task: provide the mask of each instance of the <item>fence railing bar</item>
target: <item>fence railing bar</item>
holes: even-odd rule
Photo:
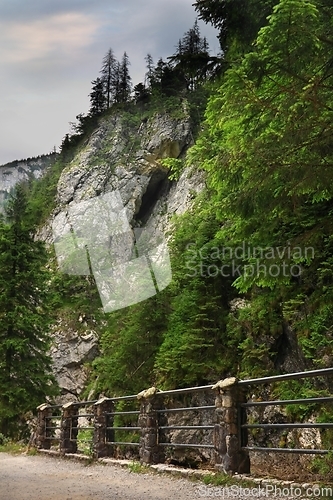
[[[209,399],[213,398],[212,385],[192,387],[156,392],[142,392],[143,399],[138,401],[137,395],[120,396],[88,401],[79,401],[64,405],[40,405],[38,419],[38,445],[49,450],[51,441],[60,442],[60,453],[76,453],[78,444],[91,443],[90,447],[94,457],[104,456],[106,452],[113,454],[113,446],[139,447],[139,454],[144,463],[159,460],[164,456],[164,451],[158,447],[175,448],[204,449],[215,450],[217,464],[224,467],[230,472],[234,473],[249,462],[249,452],[261,452],[324,455],[331,450],[312,448],[280,448],[256,446],[248,446],[248,430],[255,429],[333,429],[333,422],[258,423],[246,423],[246,409],[252,407],[295,405],[304,405],[333,403],[333,395],[319,397],[264,401],[246,401],[242,387],[315,377],[333,376],[333,368],[328,368],[238,381],[231,377],[216,384],[216,388],[221,388],[215,400],[215,405],[192,406],[167,408],[162,406],[189,404],[193,401],[196,393],[211,392]],[[168,414],[185,413],[189,415],[201,411],[215,411],[215,417],[207,421],[210,425],[169,425]],[[161,442],[158,440],[172,441],[171,432],[178,431],[200,431],[192,439],[181,437],[191,443]],[[116,436],[125,439],[118,431],[132,432],[127,436],[137,442],[119,441],[108,441]],[[189,401],[174,404],[171,402],[181,395],[189,395]],[[114,420],[117,415],[132,416],[128,423]],[[203,435],[210,437],[204,441],[212,444],[200,444]],[[81,417],[89,420],[80,422],[85,426],[79,426]],[[44,439],[49,441],[43,446]],[[141,416],[138,420],[133,416]],[[105,444],[110,446],[107,450]]]
[[[275,424],[245,424],[240,427],[242,428],[255,429],[264,428],[262,429],[278,428],[282,429],[283,428],[333,428],[333,423],[279,423]]]
[[[171,443],[159,442],[159,446],[171,447],[178,448],[198,448],[209,449],[213,449],[215,448],[214,445],[194,444],[173,443]]]
[[[107,427],[107,429],[111,430],[111,429],[116,431],[117,430],[134,431],[142,430],[141,429],[141,427],[134,427],[127,426],[129,427],[123,426],[125,427],[118,426],[114,426],[112,427]]]
[[[127,396],[113,397],[109,399],[116,402],[118,401],[131,400],[137,400],[137,395],[129,395]]]
[[[197,425],[190,426],[182,425],[173,425],[169,426],[159,426],[159,429],[164,430],[209,430],[214,429],[214,425],[205,425],[207,426],[201,425],[203,426]]]
[[[136,446],[140,446],[140,443],[128,442],[112,441],[113,442],[107,441],[106,444],[113,445],[121,445]]]
[[[157,410],[157,413],[173,413],[185,411],[197,411],[210,410],[214,410],[217,408],[214,406],[200,406],[198,407],[186,407],[170,409],[163,409]]]
[[[156,393],[157,396],[163,396],[174,395],[190,393],[200,392],[212,389],[213,385],[208,385],[204,386],[201,386],[186,388],[172,390],[168,390],[159,392]]]
[[[139,415],[140,413],[140,411],[136,410],[138,411],[118,411],[107,413],[105,414],[108,416],[125,415]]]
[[[306,371],[280,375],[265,377],[254,379],[242,380],[238,381],[238,385],[253,385],[267,383],[277,382],[285,380],[292,380],[310,377],[319,376],[324,376],[333,375],[333,368],[325,368],[327,369],[322,369]]]
[[[258,447],[252,446],[254,447],[245,447],[241,448],[244,450],[253,451],[267,452],[288,453],[309,454],[326,454],[330,452],[330,450],[308,449],[286,448],[274,448]]]
[[[265,401],[257,401],[245,403],[241,403],[240,405],[241,407],[245,407],[266,406],[273,405],[280,406],[278,405],[300,404],[308,404],[328,402],[333,402],[333,397],[323,397],[319,398],[313,398],[301,399],[287,400]]]
[[[74,430],[94,430],[94,427],[84,427],[76,426],[72,426],[71,429]]]
[[[76,442],[80,441],[78,442],[88,443],[92,443],[93,441],[93,439],[83,439],[71,438],[70,441],[72,442]]]
[[[94,414],[90,413],[92,414],[81,414],[73,415],[73,418],[80,418],[84,417],[86,418],[90,418],[94,417]]]
[[[75,401],[71,403],[73,407],[74,406],[79,407],[92,405],[96,403],[97,403],[98,400],[90,400],[92,401],[75,402]]]

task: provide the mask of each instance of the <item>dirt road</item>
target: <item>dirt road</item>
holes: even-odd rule
[[[248,488],[234,485],[228,488],[206,486],[201,482],[193,482],[186,478],[180,479],[165,474],[143,473],[133,473],[128,469],[113,465],[104,465],[100,463],[90,465],[80,462],[45,456],[10,455],[5,453],[0,453],[0,500],[175,500],[197,500],[201,498],[218,497],[248,500],[262,499],[281,500],[305,498],[317,498],[322,494],[326,497],[333,497],[333,488],[321,492],[315,485],[301,485],[303,490],[295,484],[287,486],[261,485],[254,488]]]
[[[9,455],[5,453],[0,453],[0,500],[7,500],[143,500],[193,500],[200,498],[198,485],[185,479],[177,479],[155,474],[137,474],[116,466],[106,466],[101,464],[89,465],[72,461],[43,456]]]

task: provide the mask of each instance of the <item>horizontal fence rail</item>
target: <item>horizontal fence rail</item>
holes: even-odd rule
[[[307,378],[325,377],[333,375],[333,368],[320,369],[260,378],[256,379],[242,380],[237,383],[241,386],[251,386],[255,385],[277,383],[290,380],[295,380]],[[310,422],[295,422],[285,422],[281,423],[250,423],[252,424],[242,423],[240,426],[241,430],[256,429],[268,429],[272,430],[291,429],[326,429],[333,428],[333,423],[329,422],[320,422],[316,423]],[[327,397],[303,398],[283,400],[257,401],[244,402],[239,405],[241,412],[249,408],[272,406],[301,405],[307,405],[323,403],[333,404],[333,396],[325,396]],[[311,448],[279,447],[281,448],[273,447],[251,446],[247,445],[248,437],[246,434],[242,436],[241,442],[243,450],[260,452],[283,453],[305,454],[324,455],[330,452],[330,450],[324,449]],[[242,418],[243,422],[247,420],[247,415],[243,413]]]
[[[285,422],[273,423],[249,421],[249,411],[272,406],[333,404],[333,396],[329,395],[320,397],[257,401],[246,398],[246,389],[253,386],[307,378],[327,377],[333,374],[333,368],[326,369],[306,371],[246,380],[238,380],[232,377],[219,381],[217,384],[164,391],[151,388],[137,395],[124,396],[56,405],[43,404],[38,409],[38,423],[35,441],[38,449],[47,449],[58,445],[61,454],[84,452],[96,458],[108,456],[116,456],[131,449],[131,455],[137,453],[142,463],[153,463],[164,462],[171,449],[198,450],[207,453],[215,467],[229,473],[250,472],[250,452],[297,453],[318,455],[329,453],[329,449],[305,449],[297,447],[266,447],[249,444],[249,437],[252,430],[277,432],[281,430],[290,432],[294,429],[317,429],[321,430],[333,428],[333,422]],[[206,400],[204,404],[198,404],[199,398]],[[215,404],[208,403],[215,398]]]
[[[311,378],[320,376],[324,376],[333,375],[333,368],[328,368],[324,369],[312,370],[281,375],[265,377],[255,379],[241,380],[238,382],[240,386],[241,385],[245,386],[249,385],[268,384],[275,382],[279,382],[287,380],[294,380],[304,378]]]

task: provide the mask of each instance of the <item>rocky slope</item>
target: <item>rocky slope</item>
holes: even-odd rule
[[[57,154],[53,153],[48,155],[43,155],[36,158],[29,158],[25,160],[16,161],[0,166],[0,212],[6,199],[8,198],[9,194],[18,182],[28,180],[32,178],[38,179],[42,176],[45,169],[55,161]]]
[[[61,236],[68,232],[68,213],[75,214],[76,207],[83,203],[108,193],[119,192],[131,232],[136,228],[149,228],[153,232],[160,231],[166,235],[170,226],[173,215],[182,213],[190,207],[192,199],[204,188],[204,180],[202,174],[185,167],[178,181],[169,181],[168,170],[159,160],[166,158],[183,158],[187,149],[193,142],[191,121],[184,108],[182,117],[159,113],[142,120],[134,120],[125,113],[115,114],[103,118],[97,128],[63,172],[58,183],[57,198],[57,205],[50,219],[41,232],[40,237],[49,243],[53,243],[54,235]],[[64,394],[79,396],[84,386],[87,376],[84,363],[91,360],[98,352],[98,333],[88,324],[84,328],[84,321],[80,321],[80,311],[72,311],[78,328],[73,327],[73,320],[69,326],[63,319],[54,327],[54,344],[52,350],[55,374]]]

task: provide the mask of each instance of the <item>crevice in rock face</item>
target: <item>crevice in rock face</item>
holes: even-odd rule
[[[134,217],[134,219],[140,226],[146,223],[153,210],[156,203],[161,197],[164,193],[168,191],[170,184],[170,182],[167,176],[167,171],[160,170],[153,173],[148,185],[145,193],[142,198],[141,203],[140,209]]]
[[[293,372],[304,371],[306,368],[306,361],[297,340],[295,332],[291,329],[289,325],[285,323],[283,326],[283,332],[276,340],[271,350],[276,353],[274,361],[274,367],[280,372],[292,373]]]
[[[61,394],[63,395],[67,395],[74,396],[77,400],[79,396],[78,395],[76,391],[73,391],[67,388],[61,388]]]

